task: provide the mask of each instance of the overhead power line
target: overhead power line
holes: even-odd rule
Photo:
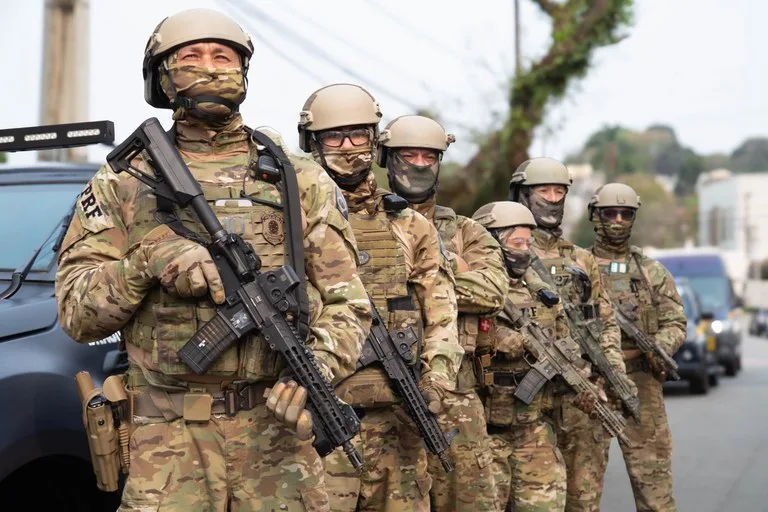
[[[366,77],[344,64],[338,61],[311,41],[299,34],[279,20],[250,2],[227,0],[231,5],[237,7],[243,12],[255,19],[259,19],[268,27],[274,30],[279,34],[308,53],[321,59],[347,74],[354,79],[375,89],[383,95],[415,111],[419,110],[421,107],[406,98],[391,92],[387,87]]]

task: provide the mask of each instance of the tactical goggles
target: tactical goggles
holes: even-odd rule
[[[600,217],[604,220],[612,221],[617,220],[620,215],[623,220],[629,221],[634,220],[636,212],[634,208],[612,207],[608,207],[604,208],[599,208],[598,210]]]
[[[524,250],[529,250],[533,245],[536,240],[532,237],[525,238],[521,237],[516,237],[512,238],[511,236],[517,228],[508,228],[501,230],[498,234],[498,239],[507,249]]]
[[[349,130],[329,130],[318,132],[315,136],[318,142],[324,146],[332,148],[340,148],[343,144],[345,139],[348,139],[352,145],[357,147],[366,145],[371,142],[370,130],[367,128],[354,128]]]

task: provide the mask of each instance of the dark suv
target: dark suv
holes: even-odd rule
[[[718,363],[716,338],[709,325],[712,320],[711,315],[702,311],[699,299],[686,278],[675,278],[678,292],[682,300],[687,321],[685,342],[673,356],[679,367],[678,372],[683,380],[689,381],[691,394],[704,394],[708,393],[710,386],[717,386],[719,375],[723,373],[723,367]]]
[[[120,502],[117,493],[102,493],[96,489],[82,418],[82,411],[73,377],[79,370],[88,370],[98,387],[108,374],[125,370],[124,353],[117,352],[117,335],[89,344],[78,344],[66,335],[58,325],[54,288],[57,244],[65,231],[75,200],[98,167],[94,165],[47,164],[20,168],[0,166],[0,298],[0,333],[0,491],[0,510],[53,510],[78,511],[115,510]]]

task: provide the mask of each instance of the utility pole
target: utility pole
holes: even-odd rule
[[[514,26],[515,38],[514,42],[515,62],[515,75],[519,76],[521,67],[520,50],[520,25],[519,4],[519,0],[513,0],[514,10]]]
[[[44,15],[42,81],[40,111],[40,124],[53,124],[88,121],[88,94],[90,39],[89,7],[86,0],[46,0]],[[74,161],[83,162],[87,160],[87,150],[83,148],[69,148],[56,150],[38,152],[38,159],[44,161]]]

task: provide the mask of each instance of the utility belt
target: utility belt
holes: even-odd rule
[[[179,383],[188,389],[166,389],[150,384],[139,370],[132,368],[129,372],[129,385],[133,398],[132,416],[152,420],[161,419],[168,422],[181,418],[188,422],[206,422],[214,415],[236,416],[238,412],[250,410],[266,402],[265,394],[267,389],[273,387],[276,381],[262,381],[255,383],[239,380],[230,380],[212,383],[192,382]]]
[[[642,356],[629,360],[625,360],[626,373],[632,373],[642,371],[653,374],[653,369],[646,359]]]

